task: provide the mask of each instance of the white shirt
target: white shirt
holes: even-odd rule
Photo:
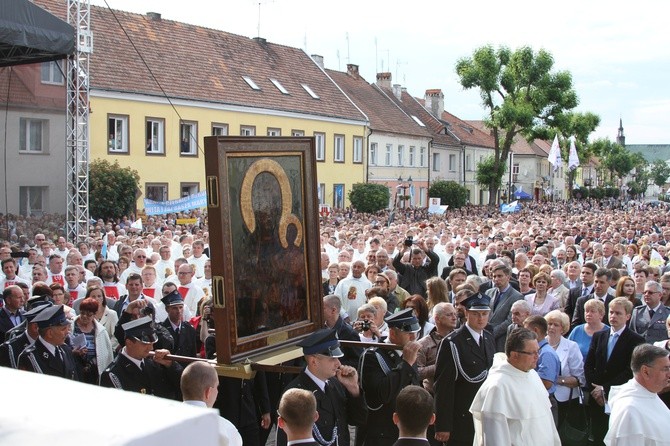
[[[224,418],[219,416],[219,446],[242,446],[242,439],[236,427],[231,422]],[[206,403],[202,401],[192,400],[187,400],[183,403],[207,409]]]

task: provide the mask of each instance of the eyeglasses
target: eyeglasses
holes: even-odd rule
[[[515,351],[518,353],[530,356],[533,356],[538,357],[539,355],[539,350],[537,351],[532,352],[520,351]]]
[[[658,291],[645,290],[643,293],[644,295],[653,294],[659,294],[662,292]]]

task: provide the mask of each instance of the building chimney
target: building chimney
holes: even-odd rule
[[[425,91],[425,105],[431,112],[436,118],[440,119],[444,111],[444,96],[441,89],[430,89]]]
[[[161,14],[156,12],[147,12],[146,14],[150,21],[161,21]]]
[[[262,45],[267,43],[267,40],[265,38],[259,37],[253,37],[253,40],[258,43]]]
[[[314,54],[311,55],[311,56],[314,61],[320,68],[324,69],[324,57],[320,55]]]
[[[401,92],[402,94],[401,85],[399,84],[393,84],[393,93],[395,97],[399,100],[401,100]]]
[[[390,72],[384,72],[380,73],[377,73],[376,78],[376,83],[379,87],[389,89],[391,88],[391,83],[392,77]]]
[[[347,73],[354,78],[357,79],[359,78],[359,66],[355,64],[347,64]]]

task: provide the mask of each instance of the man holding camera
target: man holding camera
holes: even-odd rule
[[[437,275],[437,269],[439,262],[439,257],[431,250],[427,248],[423,240],[416,242],[416,248],[412,248],[415,243],[410,236],[404,242],[402,248],[393,261],[393,265],[396,270],[402,277],[398,284],[404,289],[408,291],[410,295],[418,294],[427,299],[426,288],[426,280]],[[411,249],[410,256],[410,264],[406,264],[402,263],[402,259],[407,249]],[[427,265],[423,263],[426,255],[430,261]]]

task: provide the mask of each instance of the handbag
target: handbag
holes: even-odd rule
[[[589,422],[585,407],[581,402],[583,399],[583,393],[581,388],[577,387],[580,397],[574,400],[572,399],[574,387],[570,389],[569,409],[562,423],[558,429],[560,439],[563,446],[584,446],[588,445],[590,431],[589,426]]]

